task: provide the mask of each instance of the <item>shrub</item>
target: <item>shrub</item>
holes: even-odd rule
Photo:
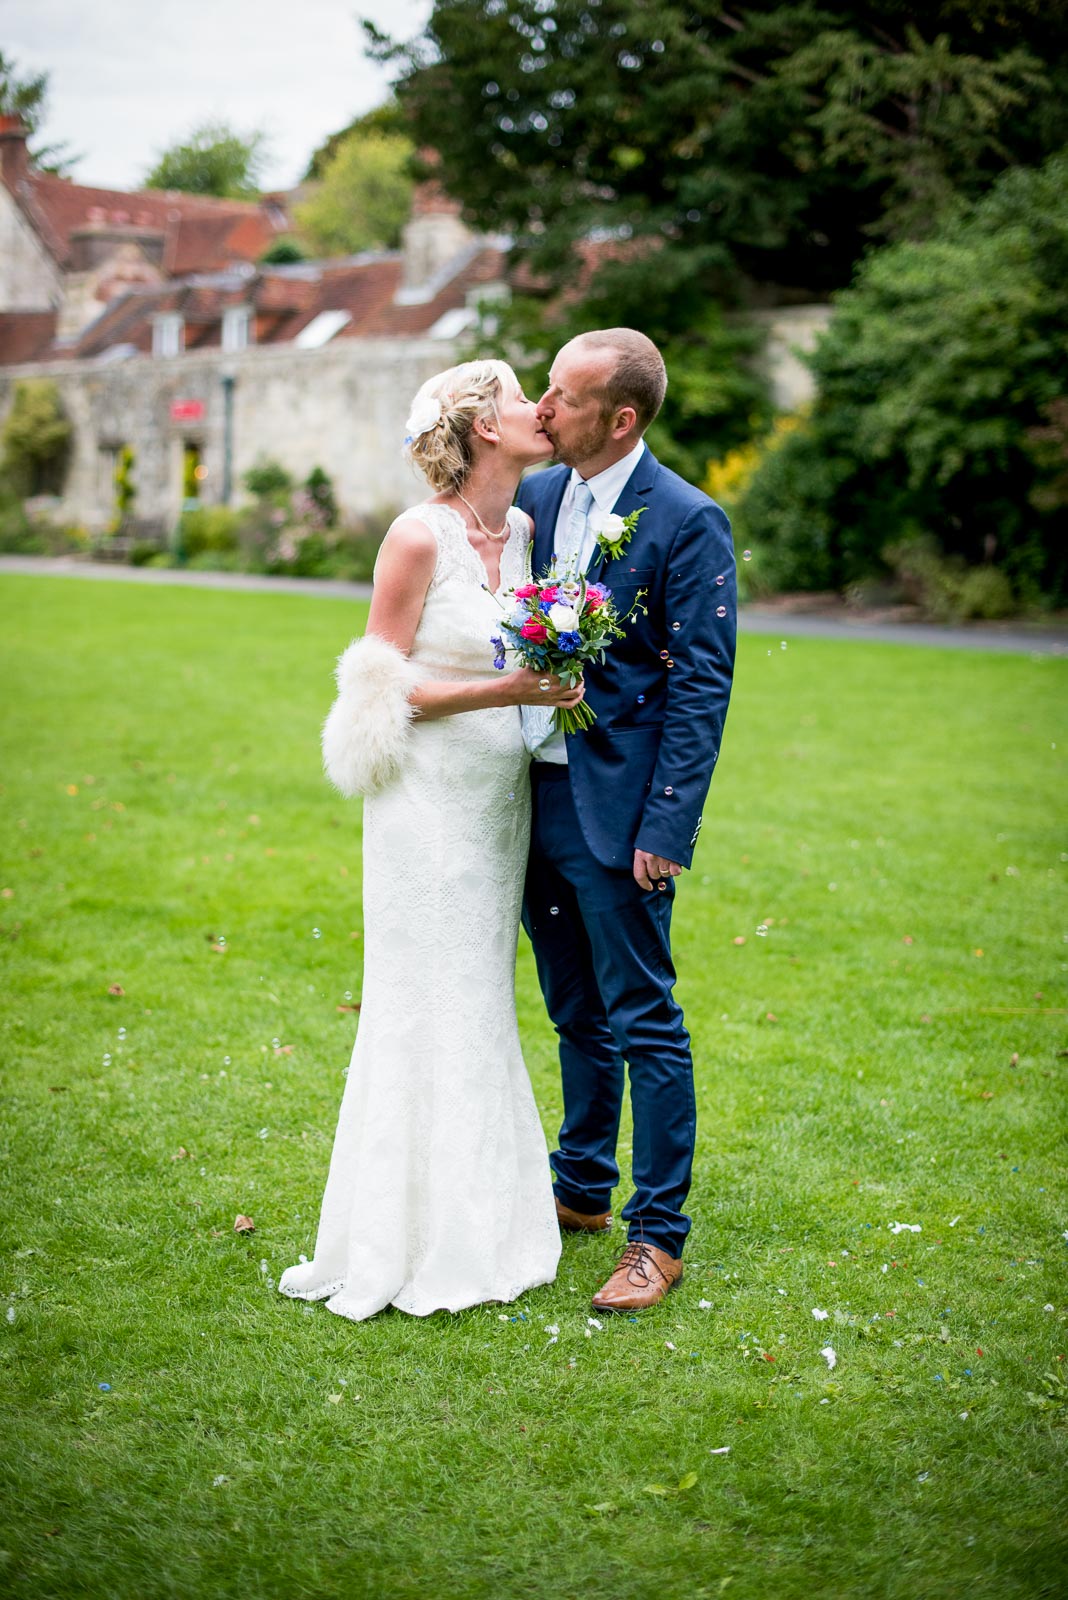
[[[57,492],[61,484],[70,446],[71,424],[64,414],[57,385],[51,379],[29,379],[15,383],[12,405],[0,434],[3,452],[2,469],[12,489],[23,496]]]
[[[247,490],[259,499],[275,500],[278,496],[287,496],[293,487],[293,479],[290,473],[278,463],[273,461],[262,461],[246,472],[243,481]]]
[[[189,562],[203,555],[236,552],[240,547],[239,531],[240,513],[224,506],[210,506],[182,512],[179,528],[181,550]]]
[[[771,546],[778,579],[791,587],[837,588],[881,569],[883,548],[920,529],[935,538],[943,553],[975,566],[994,554],[1011,587],[1026,597],[1041,591],[1054,600],[1068,596],[1068,546],[1057,516],[1057,400],[1063,396],[1068,335],[1068,158],[1067,154],[1052,158],[1042,169],[1008,171],[970,212],[954,215],[922,243],[903,243],[872,254],[860,268],[853,288],[839,295],[832,324],[810,359],[820,390],[808,422],[761,462],[738,506],[739,523]],[[987,578],[984,605],[997,604]]]
[[[905,597],[919,605],[932,620],[948,622],[971,619],[993,620],[1011,615],[1016,608],[1012,586],[1004,572],[993,566],[968,567],[960,556],[943,556],[931,537],[918,536],[890,545],[883,552],[885,562],[898,579]]]

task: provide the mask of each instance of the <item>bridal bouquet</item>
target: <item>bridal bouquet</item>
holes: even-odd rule
[[[557,675],[564,683],[577,684],[587,663],[604,661],[605,652],[613,639],[624,636],[623,624],[637,607],[645,591],[639,592],[630,610],[621,617],[612,599],[612,591],[603,584],[590,583],[568,568],[561,574],[555,560],[546,573],[506,591],[501,605],[506,615],[493,639],[496,668],[504,670],[509,652],[525,666],[542,673]],[[572,708],[555,708],[553,726],[570,734],[591,726],[597,715],[584,700]]]

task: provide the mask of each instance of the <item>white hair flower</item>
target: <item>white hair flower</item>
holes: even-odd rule
[[[433,429],[441,419],[443,414],[441,405],[435,397],[416,398],[406,424],[406,442],[410,442]]]

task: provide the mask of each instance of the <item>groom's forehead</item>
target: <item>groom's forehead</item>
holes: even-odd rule
[[[555,358],[549,373],[549,382],[551,386],[579,392],[601,387],[612,365],[612,351],[602,348],[588,349],[564,347]]]

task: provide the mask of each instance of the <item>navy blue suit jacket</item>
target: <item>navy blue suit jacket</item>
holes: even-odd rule
[[[613,509],[622,517],[644,506],[631,539],[618,559],[605,559],[596,551],[587,575],[609,586],[621,615],[643,589],[642,610],[626,622],[626,637],[612,641],[604,663],[585,670],[586,700],[598,717],[591,729],[567,737],[570,780],[580,825],[591,852],[604,866],[631,869],[636,847],[690,867],[702,817],[702,810],[719,752],[731,688],[736,636],[736,588],[734,555],[728,520],[718,504],[656,461],[647,447]],[[516,501],[534,520],[533,571],[542,573],[550,564],[559,509],[571,472],[560,465],[534,474],[522,483]]]

